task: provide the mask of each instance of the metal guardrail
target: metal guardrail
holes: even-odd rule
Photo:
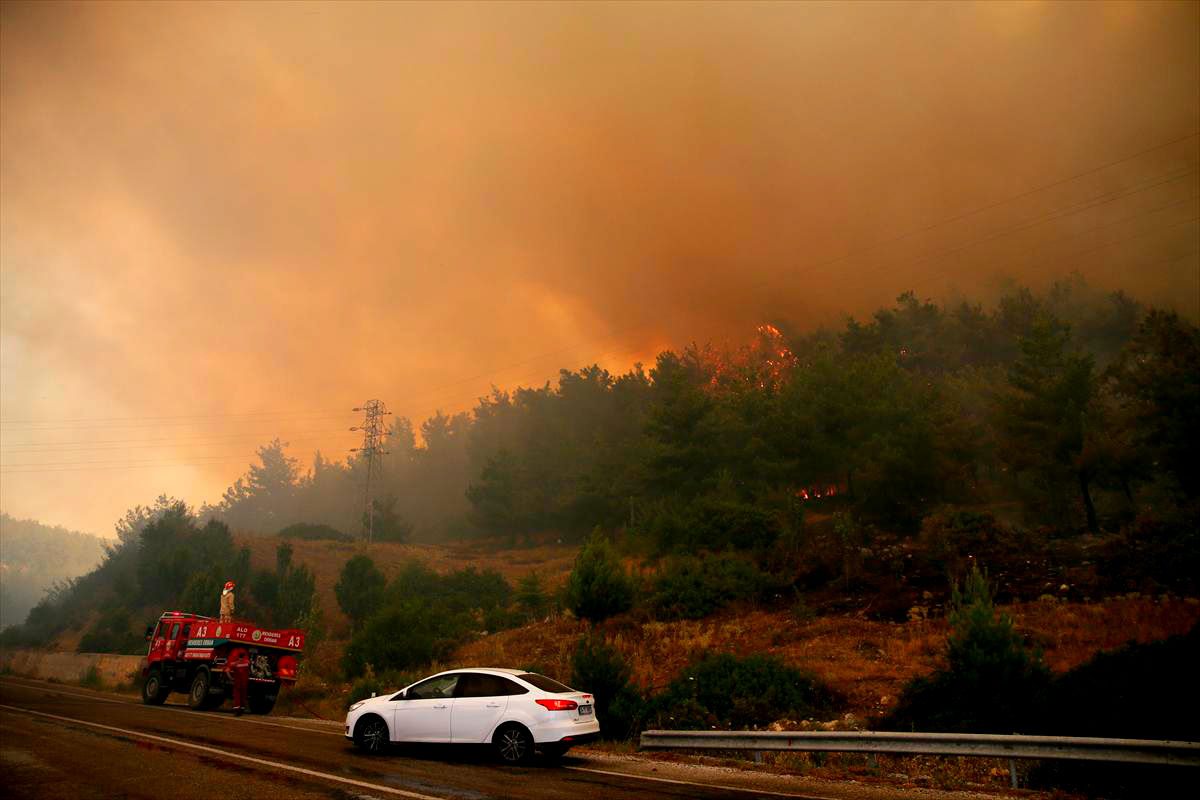
[[[641,748],[661,749],[832,752],[989,757],[1013,759],[1060,759],[1200,767],[1200,742],[1044,736],[853,731],[778,732],[731,731],[644,731],[641,737]]]

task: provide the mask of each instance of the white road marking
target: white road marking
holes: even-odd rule
[[[740,792],[779,797],[798,798],[805,800],[837,800],[814,795],[788,793],[664,778],[577,766],[564,766],[565,769],[646,781],[699,787],[709,789]],[[25,688],[36,689],[56,694],[134,706],[140,704],[130,700],[116,700],[78,692],[70,692],[55,688],[50,688],[39,682],[27,682],[11,681],[17,685]],[[343,733],[243,718],[233,718],[239,722],[263,725],[297,731],[332,735],[344,738]],[[193,715],[202,712],[162,706],[147,706],[143,704],[145,708]],[[10,681],[12,676],[6,676],[4,681]],[[1,704],[0,708],[12,708]],[[36,714],[41,712],[28,711]]]
[[[0,708],[20,714],[27,714],[81,725],[163,743],[174,746],[222,756],[278,770],[284,770],[319,779],[398,796],[420,800],[446,800],[442,797],[417,793],[368,782],[356,780],[280,762],[263,759],[213,747],[93,722],[0,704]]]
[[[797,794],[741,787],[720,785],[626,773],[585,767],[571,766],[565,766],[566,769],[612,776],[664,783],[699,787],[708,789],[739,792],[779,797],[796,798],[803,800],[838,800],[835,798],[829,798],[806,794]]]
[[[139,703],[133,700],[121,700],[102,697],[95,694],[67,691],[56,688],[51,688],[44,684],[13,681],[7,677],[3,682],[11,682],[16,686],[64,696],[75,697],[103,702],[120,704],[130,706],[138,706],[148,709],[194,715],[198,713],[206,713],[172,706],[153,706]],[[235,721],[239,723],[254,724],[291,730],[344,737],[341,731],[322,730],[313,728],[242,717],[229,717],[223,715],[218,717],[222,722]]]

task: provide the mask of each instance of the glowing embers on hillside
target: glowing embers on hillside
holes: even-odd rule
[[[816,500],[834,497],[844,493],[844,489],[836,484],[815,484],[797,489],[794,495],[804,501]]]

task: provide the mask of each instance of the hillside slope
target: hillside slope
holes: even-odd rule
[[[277,547],[285,542],[293,547],[293,563],[305,565],[313,572],[321,608],[334,636],[346,636],[349,631],[349,621],[339,607],[334,590],[345,562],[357,554],[367,554],[390,581],[399,571],[404,563],[415,560],[440,573],[472,567],[480,571],[493,570],[500,573],[511,585],[531,571],[541,572],[551,587],[561,583],[570,570],[579,545],[559,543],[556,539],[538,546],[498,550],[494,541],[481,540],[441,545],[380,542],[369,545],[321,540],[283,539],[276,536],[238,536],[238,546],[250,547],[252,568],[269,569],[274,567]]]
[[[83,575],[97,565],[103,557],[105,540],[92,535],[45,525],[34,520],[16,519],[5,513],[0,513],[0,629],[23,622],[31,609],[55,583]]]

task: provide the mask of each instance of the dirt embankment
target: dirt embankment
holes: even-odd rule
[[[0,670],[4,673],[63,682],[79,682],[96,683],[112,687],[134,683],[140,676],[142,656],[67,652],[55,652],[21,649],[2,649],[0,653]]]
[[[707,652],[774,654],[791,664],[811,671],[847,698],[849,710],[860,719],[887,712],[910,679],[931,673],[943,663],[948,624],[944,618],[894,623],[870,620],[857,615],[834,615],[798,620],[787,611],[731,610],[702,620],[669,622],[612,620],[598,627],[629,662],[634,680],[644,688],[662,688],[688,663]],[[1041,601],[1003,606],[1021,633],[1042,652],[1050,668],[1060,673],[1083,663],[1101,651],[1116,648],[1130,641],[1149,642],[1188,632],[1200,619],[1200,604],[1195,599],[1125,597],[1090,603]],[[589,626],[576,620],[561,617],[469,642],[456,653],[455,665],[534,665],[569,681],[575,641]]]

